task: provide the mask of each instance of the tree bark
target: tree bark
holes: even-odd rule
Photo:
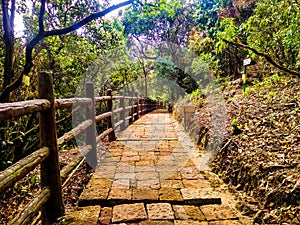
[[[4,88],[10,84],[14,77],[13,63],[14,49],[14,35],[13,22],[14,18],[15,0],[11,0],[11,16],[9,16],[9,1],[7,0],[2,0],[2,17],[4,29],[4,33],[5,53],[4,67],[3,82],[3,88]],[[0,102],[9,102],[10,91],[9,93],[4,93],[3,96],[1,94],[1,100]]]

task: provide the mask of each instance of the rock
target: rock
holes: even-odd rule
[[[137,203],[133,204],[127,204],[117,205],[113,207],[113,214],[112,221],[113,223],[120,222],[127,222],[139,220],[147,219],[147,216],[145,208],[143,203]]]
[[[174,219],[174,212],[173,212],[171,204],[167,203],[155,203],[153,204],[147,204],[147,210],[149,219],[153,220],[162,219]]]

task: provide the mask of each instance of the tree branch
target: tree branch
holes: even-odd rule
[[[11,2],[11,6],[10,13],[11,11],[10,18],[10,24],[12,31],[14,27],[15,10],[16,3],[15,0],[12,0]]]
[[[133,0],[127,0],[129,1],[122,2],[118,4],[110,6],[110,7],[100,12],[95,13],[90,15],[78,22],[70,26],[65,28],[48,31],[45,31],[44,37],[47,37],[57,35],[61,35],[69,33],[78,29],[90,22],[94,20],[104,16],[109,13],[119,8],[133,3]]]
[[[224,39],[223,40],[224,42],[235,46],[244,48],[250,50],[256,54],[256,55],[264,57],[266,60],[274,66],[281,70],[290,74],[295,75],[300,77],[300,72],[293,70],[281,65],[271,58],[272,57],[267,54],[262,52],[260,52],[254,48],[251,47],[247,45],[240,43],[238,43]]]
[[[39,33],[40,33],[44,32],[44,23],[43,19],[44,21],[45,8],[46,0],[41,0],[41,6],[38,20],[39,26]]]

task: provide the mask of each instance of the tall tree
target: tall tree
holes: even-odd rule
[[[157,60],[156,69],[160,75],[168,79],[173,79],[179,85],[189,93],[194,89],[197,88],[196,82],[192,80],[190,76],[184,72],[183,66],[181,65],[183,60],[179,57],[182,53],[182,48],[185,48],[188,41],[189,32],[196,26],[196,22],[193,17],[195,5],[184,1],[173,0],[169,1],[164,0],[160,0],[140,6],[136,6],[134,5],[125,12],[125,16],[122,20],[126,34],[131,44],[135,46],[141,57],[143,57],[147,60]],[[170,69],[172,65],[172,75],[166,72]]]

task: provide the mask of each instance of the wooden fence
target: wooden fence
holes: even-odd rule
[[[144,114],[152,110],[156,107],[156,103],[148,99],[137,96],[112,96],[112,90],[107,90],[107,96],[95,97],[93,83],[88,82],[85,87],[86,93],[85,98],[54,99],[53,84],[52,75],[46,72],[40,72],[38,78],[38,87],[39,99],[19,102],[0,104],[0,121],[14,119],[24,115],[35,113],[39,113],[39,124],[40,148],[31,154],[12,165],[0,173],[0,192],[2,193],[11,187],[18,181],[39,165],[41,165],[41,189],[34,199],[32,199],[29,203],[9,224],[28,224],[34,217],[38,211],[42,210],[42,224],[46,225],[51,224],[65,214],[62,196],[62,182],[65,182],[74,169],[83,160],[84,156],[88,164],[95,168],[97,165],[96,144],[107,136],[110,142],[116,140],[115,133],[116,129],[125,129],[126,120],[132,123]],[[75,103],[85,107],[85,118],[87,119],[57,139],[55,113],[57,109],[64,109],[72,107]],[[82,132],[86,132],[86,144],[80,150],[81,154],[71,162],[60,170],[59,165],[58,151],[60,147],[69,142]],[[107,111],[99,115],[95,115],[95,105],[100,102],[107,102]],[[97,136],[96,125],[101,120],[107,120],[107,130]],[[112,118],[118,112],[121,120],[114,124]],[[120,108],[113,109],[113,101],[118,99]],[[126,100],[129,101],[129,106],[124,105]]]

